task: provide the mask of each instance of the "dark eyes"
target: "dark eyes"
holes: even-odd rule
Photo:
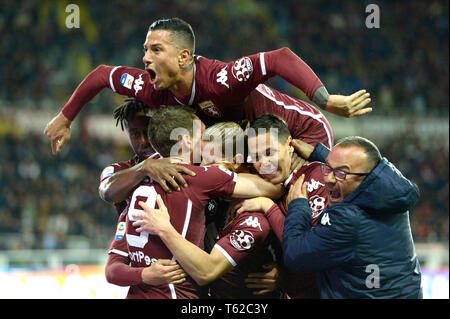
[[[155,52],[159,52],[162,50],[159,48],[152,48],[152,51]],[[145,54],[146,53],[148,49],[147,48],[143,48],[143,53]]]

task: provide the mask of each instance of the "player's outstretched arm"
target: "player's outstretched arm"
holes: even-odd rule
[[[259,176],[255,174],[245,173],[239,173],[237,181],[232,196],[234,198],[244,198],[263,197],[267,197],[271,198],[276,199],[280,198],[284,193],[284,188],[282,184],[277,184],[275,185],[265,180]]]
[[[264,197],[256,197],[250,199],[244,200],[234,207],[234,210],[236,210],[235,215],[238,215],[245,212],[254,211],[259,212],[263,212],[268,220],[272,230],[280,242],[281,244],[285,219],[284,215],[277,204],[274,203],[271,199]]]
[[[288,48],[283,48],[265,53],[265,61],[264,65],[270,75],[278,75],[290,83],[304,92],[308,98],[315,102],[319,106],[325,110],[336,115],[346,117],[352,117],[364,115],[371,112],[372,108],[366,106],[370,101],[370,94],[363,90],[358,91],[353,94],[348,96],[340,95],[330,95],[321,81],[310,67],[304,61]]]
[[[150,285],[156,286],[164,284],[179,284],[185,281],[187,275],[183,270],[179,264],[167,259],[159,259],[154,263],[147,267],[129,267],[129,258],[113,253],[109,255],[109,257],[105,269],[105,275],[108,282],[120,286],[127,286],[136,285],[144,283]]]
[[[138,98],[150,105],[150,101],[145,100],[145,96],[149,96],[149,90],[152,90],[151,86],[147,86],[148,75],[145,71],[136,68],[121,66],[116,67],[104,65],[100,65],[86,76],[73,93],[69,100],[58,115],[47,124],[44,134],[51,138],[53,154],[55,154],[61,150],[71,136],[66,134],[59,137],[62,133],[64,128],[70,127],[70,122],[73,121],[83,107],[106,87],[119,94]],[[67,120],[71,121],[67,124]]]
[[[141,218],[133,223],[133,227],[137,227],[136,231],[140,232],[145,231],[154,235],[158,235],[186,272],[200,285],[205,285],[219,278],[224,274],[233,269],[233,266],[219,250],[213,249],[210,254],[201,249],[181,236],[171,224],[169,215],[166,207],[159,194],[156,199],[159,209],[153,209],[144,202],[139,202],[139,204],[145,211],[145,213],[138,212],[134,213],[134,217]]]
[[[109,86],[109,75],[113,67],[102,65],[100,65],[86,76],[74,92],[68,102],[63,108],[46,126],[44,132],[51,140],[52,150],[53,154],[59,153],[70,138],[70,124],[81,109],[104,88]]]
[[[136,165],[130,168],[119,171],[101,182],[99,186],[99,196],[105,201],[111,203],[117,203],[127,199],[130,194],[139,183],[148,176],[158,183],[167,192],[172,192],[172,190],[180,190],[180,185],[184,187],[188,186],[182,175],[184,173],[195,177],[195,173],[184,166],[171,163],[170,159],[159,159],[147,158],[147,159]]]

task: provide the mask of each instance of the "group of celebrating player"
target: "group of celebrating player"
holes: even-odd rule
[[[304,92],[309,98],[326,111],[345,117],[359,116],[371,112],[369,94],[362,90],[348,96],[329,95],[322,83],[306,63],[287,48],[252,55],[227,63],[195,55],[195,37],[190,25],[178,18],[157,20],[150,26],[144,45],[144,70],[122,66],[99,66],[82,81],[60,113],[46,126],[45,133],[50,138],[53,153],[58,153],[69,139],[71,123],[84,106],[105,87],[130,98],[115,110],[114,116],[128,134],[135,156],[127,162],[119,162],[106,167],[101,174],[99,192],[101,199],[115,204],[119,217],[116,232],[110,248],[106,271],[108,282],[130,287],[127,298],[319,298],[314,273],[295,273],[284,266],[281,246],[286,210],[293,196],[288,190],[296,181],[307,183],[308,199],[312,210],[311,223],[316,226],[322,211],[328,206],[328,196],[319,162],[306,162],[301,156],[307,148],[310,153],[319,142],[329,148],[333,146],[333,130],[321,112],[309,103],[291,97],[262,84],[277,74]],[[196,154],[202,155],[198,161]]]

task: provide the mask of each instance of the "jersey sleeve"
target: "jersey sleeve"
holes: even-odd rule
[[[209,71],[209,82],[214,83],[213,90],[216,96],[225,97],[234,101],[243,101],[250,93],[254,89],[261,83],[265,82],[273,76],[273,74],[266,71],[264,61],[264,52],[252,55],[246,56],[230,62],[223,62],[215,60]]]
[[[312,227],[309,221],[310,211],[305,199],[301,198],[297,198],[290,202],[285,224],[285,228],[283,234],[283,248],[285,265],[292,270],[298,272],[319,271],[335,267],[335,266],[349,261],[355,254],[355,245],[359,223],[358,212],[349,205],[334,205],[325,211],[319,223],[316,227]]]
[[[304,92],[311,100],[316,90],[324,84],[321,81],[307,63],[288,48],[285,47],[280,49],[271,51],[264,54],[263,60],[266,71],[273,76],[277,75]]]
[[[251,91],[274,76],[279,76],[301,90],[311,99],[317,89],[323,85],[321,81],[309,66],[299,57],[288,48],[283,48],[266,52],[262,52],[240,58],[231,62],[225,63],[217,61],[212,72],[215,78],[210,80],[216,82],[216,91],[222,91],[218,94],[223,95],[227,92],[237,99],[241,100],[248,96]]]
[[[270,209],[265,213],[265,215],[269,222],[272,230],[279,241],[281,244],[282,240],[282,236],[284,228],[285,216],[279,206],[275,203],[274,203]]]
[[[149,81],[149,74],[143,70],[135,68],[123,66],[115,66],[100,65],[85,77],[75,90],[67,103],[61,110],[65,117],[72,121],[86,104],[94,98],[99,92],[105,88],[109,88],[114,92],[131,97],[135,97],[142,101],[150,106],[155,106],[158,104],[153,95],[154,90]]]
[[[150,106],[155,106],[155,102],[151,98],[154,90],[150,82],[149,74],[145,70],[124,66],[119,66],[111,69],[109,76],[109,85],[112,90],[117,93],[131,97],[134,97],[144,102]]]
[[[124,169],[126,169],[132,167],[125,162],[119,162],[117,163],[116,163],[109,165],[103,169],[100,175],[100,183],[101,183],[106,180],[113,175],[118,172]]]
[[[126,239],[126,214],[121,214],[118,219],[118,221],[115,234],[110,246],[108,253],[109,254],[116,254],[128,258],[128,247]]]
[[[110,246],[108,253],[109,256],[105,268],[105,274],[107,281],[113,284],[121,286],[128,286],[140,284],[142,283],[142,274],[143,268],[139,267],[129,267],[130,260],[128,252],[128,247],[126,239],[126,214],[120,214],[115,234]]]
[[[227,259],[235,268],[239,264],[255,250],[265,243],[266,239],[269,235],[271,229],[268,221],[261,213],[251,213],[247,212],[239,215],[233,225],[233,227],[229,233],[223,237],[215,244],[214,248],[218,249]]]
[[[189,186],[187,189],[191,192],[192,198],[197,198],[203,207],[211,198],[221,197],[230,198],[232,195],[238,178],[237,174],[219,166],[202,166],[195,170],[196,176],[190,178],[191,183],[188,182]]]

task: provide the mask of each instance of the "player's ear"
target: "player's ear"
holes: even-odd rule
[[[288,145],[289,153],[293,154],[292,153],[294,152],[294,148],[292,144],[293,144],[293,140],[291,136],[289,136],[286,142],[287,147]]]
[[[179,51],[178,57],[178,61],[180,68],[184,69],[189,67],[190,66],[192,57],[190,51],[187,49],[183,49]]]

